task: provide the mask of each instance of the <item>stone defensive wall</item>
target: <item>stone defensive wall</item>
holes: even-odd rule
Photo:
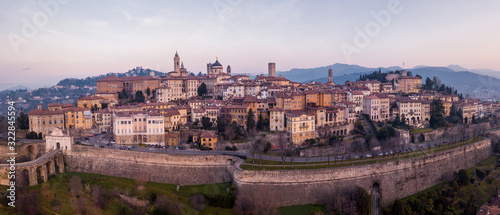
[[[491,142],[489,138],[475,143],[430,155],[388,162],[336,168],[301,170],[275,170],[271,171],[243,170],[237,166],[234,169],[233,183],[237,185],[240,193],[250,196],[257,201],[256,204],[266,207],[277,207],[295,205],[325,203],[326,197],[344,188],[358,186],[364,188],[370,194],[375,187],[381,191],[381,205],[387,205],[398,199],[408,196],[431,187],[439,183],[453,178],[453,173],[461,169],[467,169],[492,155]]]
[[[15,171],[16,186],[33,186],[43,182],[46,182],[50,176],[60,173],[64,172],[64,167],[63,154],[58,150],[53,150],[31,161],[23,162],[15,162],[15,169],[11,169],[11,164],[0,164],[0,185],[9,185],[10,182],[8,176],[10,171]]]
[[[325,203],[325,198],[344,188],[360,186],[372,194],[372,190],[381,190],[381,205],[388,205],[396,199],[402,198],[426,189],[443,181],[452,179],[454,173],[461,169],[467,169],[492,155],[491,139],[485,139],[478,142],[425,156],[387,162],[325,169],[293,170],[244,170],[239,167],[243,160],[234,156],[224,155],[203,155],[171,154],[120,150],[77,145],[73,145],[71,150],[53,150],[34,160],[16,164],[16,172],[21,184],[32,186],[47,180],[49,176],[66,171],[81,172],[121,177],[145,181],[183,185],[194,185],[232,182],[238,187],[240,195],[247,195],[262,207],[276,207],[305,204],[318,204]],[[9,169],[8,164],[0,164],[0,184],[8,184],[7,174]]]
[[[118,150],[116,149],[96,148],[87,146],[73,145],[72,151],[64,151],[64,159],[66,166],[66,171],[80,172],[98,174],[128,178],[145,181],[183,185],[191,185],[208,184],[228,182],[232,182],[232,175],[229,167],[238,159],[232,156],[218,155],[194,155],[172,154]]]
[[[42,156],[45,152],[45,145],[44,141],[40,140],[24,140],[22,141],[16,142],[16,162],[25,162],[34,160],[37,158]],[[13,152],[10,151],[8,146],[7,141],[1,140],[0,143],[0,164],[6,164],[9,157],[7,154]]]

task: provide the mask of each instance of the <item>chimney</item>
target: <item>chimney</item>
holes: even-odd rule
[[[38,104],[37,109],[42,109],[42,104]]]
[[[271,62],[269,63],[268,64],[268,76],[271,77],[276,77],[276,64]]]

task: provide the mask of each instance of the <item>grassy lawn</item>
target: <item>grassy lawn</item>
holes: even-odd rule
[[[35,195],[36,202],[29,202],[29,204],[38,205],[37,211],[41,214],[81,214],[83,209],[88,214],[152,214],[155,209],[154,204],[149,200],[153,195],[157,195],[157,199],[161,198],[169,208],[180,209],[182,213],[195,214],[234,214],[233,210],[229,207],[219,207],[215,206],[220,199],[227,199],[229,203],[233,196],[227,193],[228,188],[232,193],[235,189],[230,183],[198,185],[192,186],[180,186],[179,192],[176,185],[140,181],[124,178],[92,174],[72,172],[65,173],[56,175],[46,182],[26,189],[27,195]],[[190,200],[194,195],[203,195],[208,205],[201,208],[193,206]],[[101,195],[104,196],[105,201],[102,206],[98,206],[94,200],[96,194],[91,191],[98,186],[102,190]],[[142,206],[134,205],[122,199],[119,195],[123,195],[141,201],[147,202],[147,206]],[[0,206],[0,214],[12,214],[16,212],[11,207]],[[82,181],[76,184],[71,178],[77,175]],[[6,186],[0,186],[1,191],[6,190]]]
[[[422,133],[434,130],[430,128],[417,128],[419,129],[415,129],[410,132],[412,134]]]

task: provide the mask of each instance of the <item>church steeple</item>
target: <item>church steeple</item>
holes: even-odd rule
[[[179,72],[180,72],[180,57],[178,55],[177,50],[174,58],[174,71]]]
[[[333,82],[333,71],[330,66],[330,69],[328,71],[328,82]]]

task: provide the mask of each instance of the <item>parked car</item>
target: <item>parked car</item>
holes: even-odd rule
[[[100,146],[101,148],[105,148],[105,146]]]
[[[371,158],[372,156],[372,154],[368,154],[370,153],[366,154],[366,158]]]
[[[137,146],[135,145],[133,145],[132,148],[137,148]]]
[[[93,137],[95,135],[92,134],[90,135],[87,136],[89,137]]]
[[[110,143],[115,144],[116,142],[115,141],[111,141]]]

